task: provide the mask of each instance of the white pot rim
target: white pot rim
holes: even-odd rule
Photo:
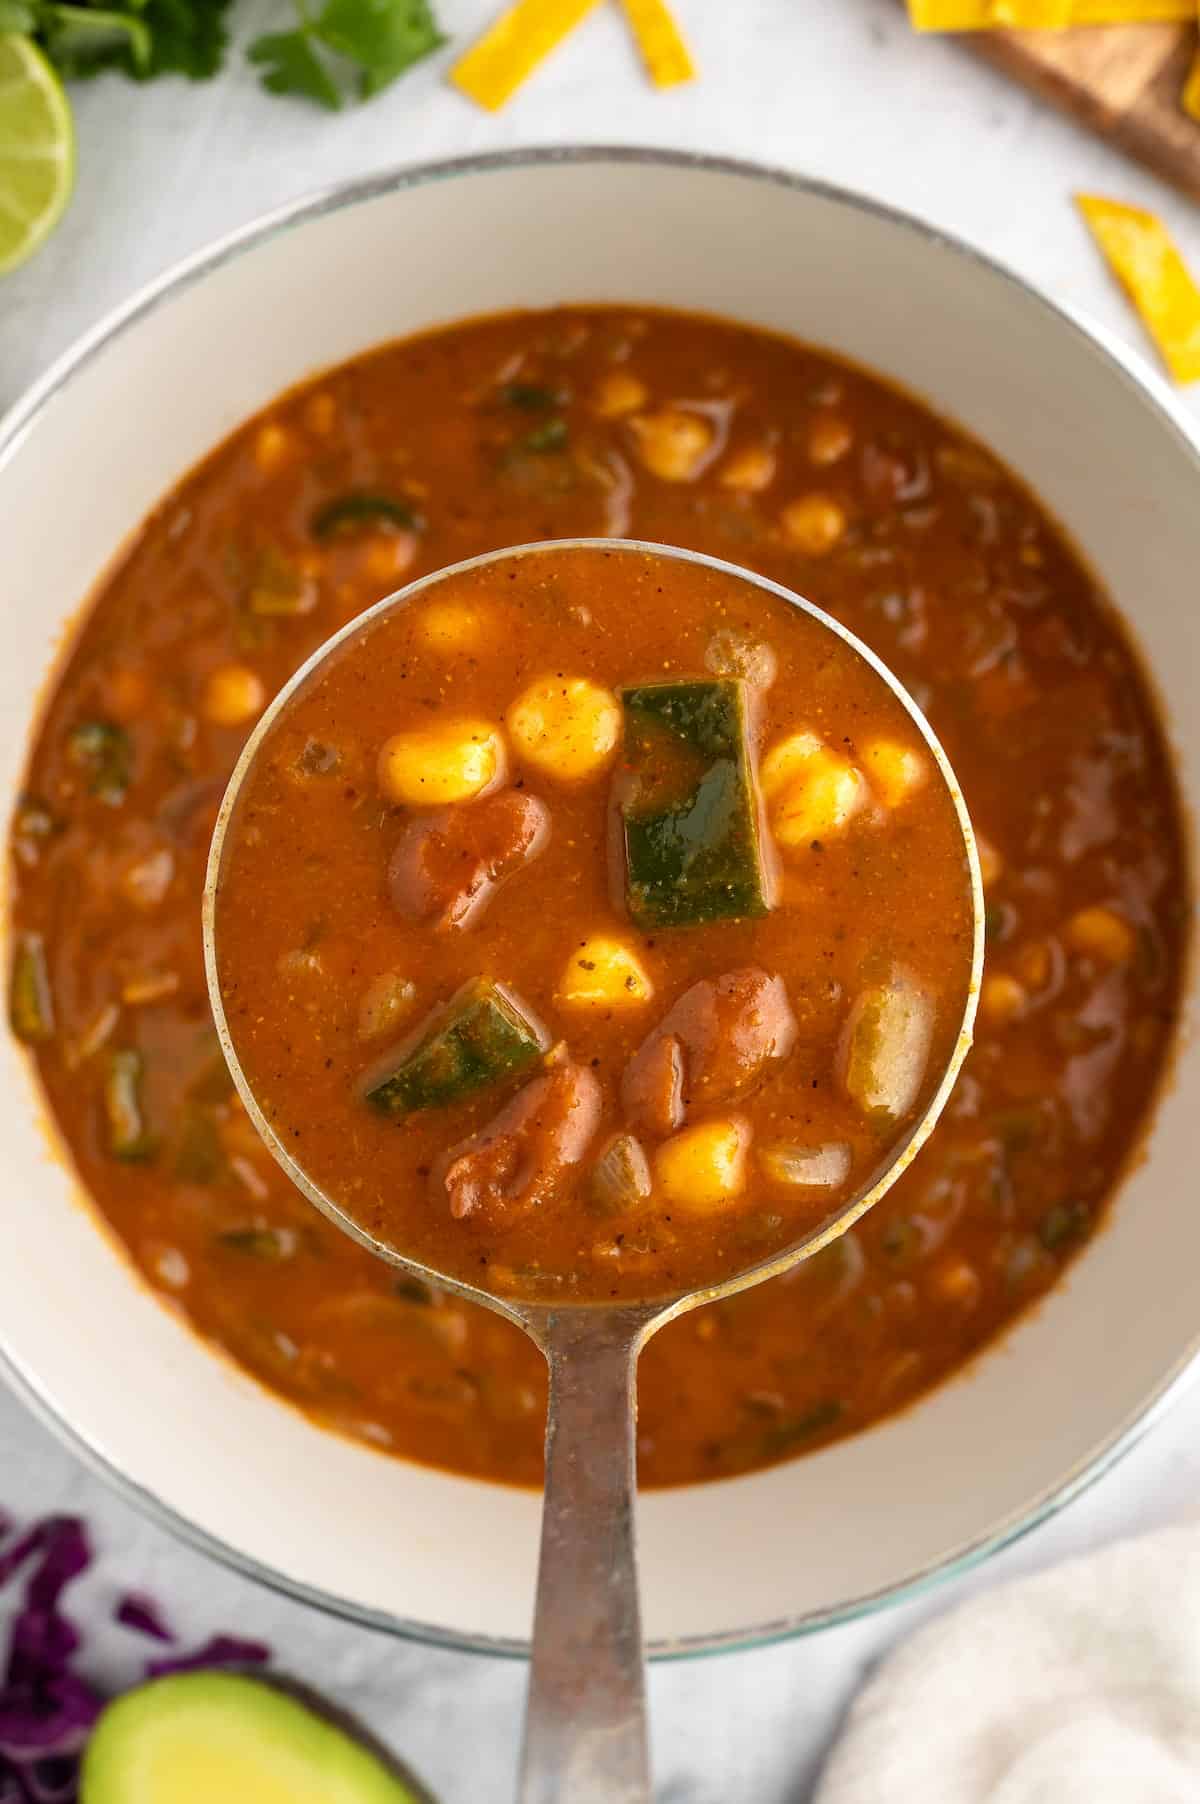
[[[840,186],[748,159],[653,147],[592,144],[529,147],[407,165],[326,186],[271,211],[167,268],[103,317],[59,356],[0,419],[0,474],[43,414],[94,358],[150,314],[226,264],[295,227],[398,191],[470,175],[562,164],[659,165],[769,183],[882,220],[984,269],[1100,354],[1121,383],[1156,413],[1200,478],[1200,434],[1166,381],[1102,324],[1054,300],[1013,269],[963,240],[905,211]],[[1200,1354],[1200,1331],[1172,1367],[1121,1422],[1038,1497],[926,1566],[836,1606],[728,1632],[653,1642],[647,1650],[652,1659],[678,1659],[771,1645],[866,1616],[969,1570],[1046,1521],[1113,1468],[1163,1415],[1188,1385]],[[270,1589],[336,1617],[426,1645],[509,1658],[527,1658],[528,1641],[453,1631],[364,1606],[286,1576],[206,1531],[124,1472],[55,1408],[6,1343],[0,1325],[0,1374],[31,1411],[84,1463],[129,1503],[177,1538]]]

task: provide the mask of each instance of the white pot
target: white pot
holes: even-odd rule
[[[35,699],[78,604],[152,505],[200,456],[282,388],[377,343],[464,315],[572,301],[651,303],[702,310],[794,334],[883,372],[992,445],[1061,520],[1127,614],[1161,689],[1186,790],[1199,794],[1200,458],[1168,391],[1115,346],[985,260],[907,220],[851,197],[761,169],[647,151],[532,152],[446,164],[352,185],[276,215],[156,284],[58,364],[0,427],[0,787],[11,796],[20,781]],[[1200,1045],[1184,1045],[1150,1140],[1106,1229],[1051,1298],[959,1377],[901,1416],[825,1452],[749,1477],[648,1496],[640,1506],[647,1629],[662,1652],[761,1640],[853,1613],[979,1555],[1062,1502],[1128,1445],[1182,1375],[1200,1330],[1200,1212],[1195,1191]],[[343,1612],[450,1643],[520,1651],[529,1621],[540,1509],[535,1495],[427,1471],[320,1432],[208,1351],[140,1284],[86,1209],[48,1135],[25,1059],[7,1040],[0,1052],[0,1340],[13,1376],[82,1453],[184,1533],[249,1570]]]

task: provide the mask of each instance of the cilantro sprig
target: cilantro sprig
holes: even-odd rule
[[[347,75],[362,99],[369,99],[445,42],[427,0],[325,0],[319,11],[310,14],[304,0],[295,0],[298,22],[292,31],[265,34],[252,43],[247,54],[261,69],[262,85],[272,93],[300,95],[334,111],[342,105]]]
[[[0,31],[33,34],[64,78],[78,79],[114,68],[141,82],[170,72],[198,81],[213,77],[224,64],[229,38],[226,16],[231,0],[104,0],[0,0]],[[260,36],[249,47],[248,56],[259,67],[261,83],[270,93],[303,97],[333,111],[350,95],[369,99],[445,42],[429,0],[326,0],[313,12],[303,0],[295,0],[296,26]]]

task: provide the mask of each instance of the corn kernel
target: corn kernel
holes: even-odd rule
[[[478,647],[485,634],[484,630],[488,623],[487,616],[478,609],[461,602],[432,601],[421,608],[416,621],[417,631],[427,645],[445,655],[468,652]]]
[[[922,785],[928,773],[927,761],[915,750],[892,741],[879,740],[862,748],[861,759],[869,780],[886,807],[898,807]]]
[[[977,831],[975,835],[982,883],[985,889],[993,885],[1002,875],[1004,864],[1000,853],[990,841]]]
[[[948,1257],[932,1273],[932,1287],[936,1295],[946,1301],[970,1308],[978,1301],[982,1287],[980,1278],[974,1267],[962,1257]]]
[[[275,474],[291,461],[296,448],[292,434],[277,422],[271,421],[261,426],[255,436],[253,451],[254,461],[261,473],[268,475]]]
[[[998,973],[985,976],[980,991],[980,1009],[985,1018],[998,1025],[1004,1025],[1018,1018],[1026,1010],[1028,995],[1024,985],[1011,975]]]
[[[620,705],[612,692],[583,678],[546,677],[530,685],[509,707],[505,720],[519,757],[552,778],[563,783],[582,782],[594,776],[607,765],[619,742],[622,720]]]
[[[812,759],[827,749],[817,735],[805,730],[801,730],[776,743],[762,761],[759,773],[760,788],[764,797],[769,801],[773,800],[809,771]]]
[[[681,1131],[663,1143],[657,1151],[654,1164],[656,1187],[664,1201],[687,1212],[704,1213],[718,1210],[741,1194],[745,1184],[747,1155],[750,1138],[749,1126],[740,1116],[704,1122]]]
[[[677,409],[666,408],[657,412],[632,418],[629,425],[635,434],[640,461],[651,473],[665,481],[682,482],[693,480],[700,472],[712,445],[714,435],[712,425],[702,416]]]
[[[722,487],[739,493],[759,493],[766,489],[775,478],[777,463],[774,451],[766,445],[751,445],[734,452],[726,459],[720,471],[719,480]]]
[[[799,732],[776,744],[764,759],[760,773],[761,789],[769,804],[771,827],[780,846],[796,849],[827,837],[843,828],[867,799],[866,785],[861,772],[831,752],[812,733]]]
[[[591,935],[573,952],[559,982],[557,997],[562,1005],[614,1009],[635,1007],[647,1002],[653,997],[653,984],[635,952],[621,941],[601,935]]]
[[[1050,946],[1044,941],[1035,941],[1022,948],[1015,961],[1020,978],[1029,987],[1040,990],[1049,982],[1052,970],[1052,958]]]
[[[393,735],[380,750],[377,769],[380,788],[391,801],[414,808],[436,808],[473,799],[502,780],[507,760],[500,731],[488,722],[475,719],[457,719]]]
[[[811,422],[807,436],[807,454],[810,461],[818,466],[829,466],[837,462],[849,452],[854,442],[853,429],[847,421],[836,414],[822,413]]]
[[[201,705],[204,716],[213,724],[230,728],[246,724],[261,712],[266,702],[266,688],[256,672],[245,666],[232,664],[219,667],[210,674],[204,686]]]
[[[832,552],[844,535],[848,523],[845,511],[837,501],[827,495],[812,493],[799,498],[784,508],[780,516],[780,524],[788,544],[806,556],[819,558]]]
[[[617,419],[635,412],[644,406],[648,398],[647,386],[629,370],[617,369],[605,375],[597,385],[592,402],[593,411],[602,419]]]
[[[331,432],[336,422],[337,414],[337,405],[333,396],[327,392],[322,391],[312,395],[305,404],[304,415],[305,424],[310,431],[320,436],[326,436]]]
[[[110,675],[107,690],[108,711],[119,721],[132,721],[145,710],[151,694],[151,682],[144,670],[130,666],[118,666]]]
[[[1115,964],[1127,962],[1133,953],[1135,941],[1133,929],[1127,921],[1110,908],[1097,905],[1078,911],[1067,924],[1065,938],[1074,951]]]

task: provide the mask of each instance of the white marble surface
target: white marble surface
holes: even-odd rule
[[[4,405],[84,328],[173,260],[269,207],[340,178],[397,163],[516,144],[569,140],[642,142],[714,150],[771,161],[877,194],[975,242],[1141,346],[1137,325],[1101,269],[1068,202],[1072,190],[1094,189],[1159,208],[1200,268],[1200,213],[946,42],[912,40],[892,0],[677,0],[705,74],[700,86],[657,96],[642,83],[614,8],[604,7],[499,120],[478,113],[442,84],[445,52],[370,107],[333,117],[263,96],[237,57],[223,80],[202,88],[166,82],[138,91],[112,78],[77,92],[81,177],[69,218],[39,260],[0,285],[0,405]],[[337,1623],[255,1587],[176,1544],[97,1483],[16,1401],[0,1392],[0,1503],[17,1514],[79,1509],[95,1526],[102,1559],[80,1594],[80,1614],[99,1622],[117,1588],[136,1584],[166,1599],[189,1636],[230,1628],[271,1640],[282,1664],[362,1714],[449,1804],[500,1804],[511,1795],[522,1684],[517,1666],[422,1650]],[[798,1644],[654,1671],[652,1686],[660,1795],[671,1804],[801,1804],[810,1798],[823,1752],[861,1675],[908,1626],[967,1592],[1124,1534],[1194,1513],[1200,1478],[1200,1389],[1193,1390],[1116,1471],[1061,1516],[975,1574],[917,1603]],[[96,1631],[90,1642],[95,1673],[114,1687],[135,1674],[131,1637]],[[461,40],[493,12],[498,0],[437,0],[445,26]],[[237,15],[238,37],[248,37],[285,11],[283,0],[245,0]],[[800,1544],[795,1558],[820,1557]]]

